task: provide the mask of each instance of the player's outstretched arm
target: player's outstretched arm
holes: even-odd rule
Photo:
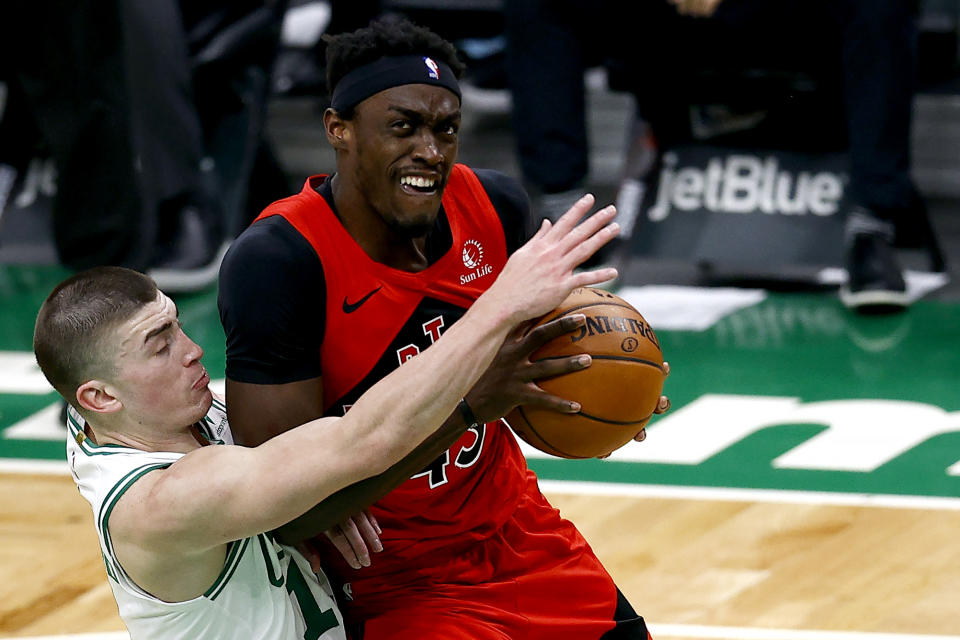
[[[534,237],[511,257],[499,278],[436,343],[370,388],[343,418],[321,419],[279,435],[256,448],[230,447],[205,447],[189,453],[164,472],[158,472],[124,501],[123,516],[114,511],[114,523],[123,522],[130,537],[169,548],[200,550],[275,528],[306,512],[309,508],[338,489],[388,469],[436,431],[487,368],[510,331],[519,323],[542,315],[560,303],[573,288],[597,283],[617,275],[613,268],[575,274],[574,269],[617,234],[611,206],[577,225],[593,204],[592,198],[584,198],[554,225],[546,223]]]
[[[293,544],[325,532],[353,567],[368,566],[370,559],[368,545],[378,538],[360,521],[352,524],[350,515],[374,503],[431,463],[460,437],[467,425],[459,411],[454,411],[442,426],[411,453],[382,473],[339,490],[306,513],[278,529],[275,533],[282,542]],[[591,365],[589,357],[575,356],[535,363],[530,363],[529,356],[542,345],[559,336],[574,331],[585,323],[585,315],[575,314],[552,321],[528,332],[529,324],[522,324],[507,337],[490,366],[466,396],[469,406],[480,421],[489,422],[500,418],[517,405],[528,402],[539,402],[558,411],[577,412],[579,405],[546,394],[531,381],[541,378],[581,370]]]

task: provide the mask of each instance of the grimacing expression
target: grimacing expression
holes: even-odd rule
[[[111,383],[128,416],[142,424],[155,424],[161,428],[178,428],[190,425],[202,418],[208,410],[212,401],[212,395],[208,387],[210,377],[201,363],[203,350],[182,331],[175,303],[159,291],[156,300],[146,305],[132,317],[118,326],[116,334],[120,340],[116,361],[116,372]]]
[[[438,214],[442,195],[458,152],[458,139],[461,115],[459,99],[450,91],[441,87],[423,84],[410,84],[391,88],[377,93],[358,104],[352,121],[355,156],[354,173],[358,185],[372,207],[392,231],[400,236],[413,238],[425,235],[432,226]]]

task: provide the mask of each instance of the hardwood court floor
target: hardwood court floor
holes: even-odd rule
[[[912,634],[956,634],[960,628],[960,547],[955,540],[960,512],[883,508],[609,497],[554,495],[553,502],[580,527],[622,589],[655,629],[656,624],[687,624],[784,629],[820,629]]]
[[[3,474],[0,478],[0,595],[0,634],[22,636],[124,629],[106,579],[90,508],[79,494],[70,476]]]
[[[603,497],[550,493],[551,500],[580,527],[623,591],[652,625],[697,625],[949,635],[960,629],[960,547],[955,539],[960,528],[960,511],[622,497]],[[0,635],[14,637],[123,630],[100,557],[90,511],[68,476],[0,474]],[[658,634],[657,638],[687,639],[683,636]]]

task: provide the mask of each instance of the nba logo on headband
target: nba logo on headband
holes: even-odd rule
[[[436,62],[429,57],[424,57],[423,59],[424,63],[428,69],[428,74],[430,78],[435,79],[439,79],[439,68]]]
[[[344,75],[332,90],[331,105],[336,111],[342,111],[356,105],[372,95],[392,87],[410,84],[427,84],[442,87],[454,93],[459,101],[461,94],[459,86],[453,70],[445,63],[420,54],[397,56],[385,56],[375,61],[355,68]]]

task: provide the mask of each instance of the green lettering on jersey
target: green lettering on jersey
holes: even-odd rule
[[[271,585],[278,587],[284,585],[284,579],[282,575],[282,569],[278,568],[275,573],[270,559],[270,555],[268,551],[268,543],[264,534],[258,534],[257,538],[261,548],[266,567],[268,579]]]
[[[338,626],[338,620],[332,608],[321,610],[316,601],[315,597],[295,561],[291,559],[287,575],[286,588],[288,592],[293,594],[298,603],[306,625],[304,640],[316,640],[327,631]]]
[[[268,580],[275,587],[285,586],[287,592],[295,597],[305,624],[304,640],[316,640],[327,631],[338,626],[339,622],[332,608],[321,610],[314,594],[311,590],[294,559],[290,559],[285,581],[280,568],[275,572],[271,562],[267,546],[271,546],[265,534],[258,534],[258,539],[266,566]],[[282,558],[283,550],[279,549],[278,557]]]

